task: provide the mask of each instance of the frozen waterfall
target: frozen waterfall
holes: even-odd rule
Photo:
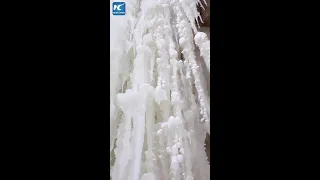
[[[210,134],[210,102],[208,78],[204,72],[210,73],[210,41],[205,32],[199,32],[199,24],[202,20],[198,11],[198,6],[205,9],[207,3],[203,0],[126,0],[126,14],[122,16],[113,16],[111,12],[110,26],[110,51],[111,55],[110,60],[110,152],[111,180],[210,180],[210,167],[204,144],[207,134]]]

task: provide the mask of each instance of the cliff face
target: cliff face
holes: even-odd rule
[[[202,3],[205,8],[206,9],[204,9],[199,6],[199,11],[202,19],[204,23],[200,23],[200,27],[199,31],[206,33],[210,41],[210,0],[206,0],[207,5],[206,7],[204,3]],[[210,164],[210,137],[207,133],[206,141],[205,139],[205,145],[206,151],[208,158]],[[209,73],[205,71],[203,73],[207,81],[207,86],[209,92],[210,90],[210,73]],[[199,50],[197,49],[196,51],[198,59],[199,58],[200,63],[203,67],[204,64],[204,61],[200,56]]]
[[[201,17],[204,23],[203,22],[202,26],[209,27],[210,27],[210,0],[206,0],[207,5],[206,7],[205,2],[204,4],[202,0],[202,5],[203,5],[205,9],[201,8],[199,5],[198,9],[199,8],[200,15],[201,13]]]

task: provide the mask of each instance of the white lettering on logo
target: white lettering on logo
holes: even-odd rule
[[[118,5],[114,5],[113,11],[114,10],[121,11],[121,5],[122,7],[125,3]]]

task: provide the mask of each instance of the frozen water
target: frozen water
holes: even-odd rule
[[[206,2],[202,0],[126,0],[126,16],[111,16],[110,72],[111,76],[110,83],[110,130],[111,176],[112,180],[176,180],[185,179],[210,180],[210,170],[204,146],[204,134],[210,133],[210,110],[207,77],[202,72],[209,72],[210,62],[210,41],[205,33],[198,32],[197,26],[199,14],[197,10],[197,4],[206,9]],[[204,62],[204,66],[200,64],[197,53],[197,48]]]

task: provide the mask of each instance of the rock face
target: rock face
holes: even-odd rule
[[[200,6],[198,7],[199,9],[200,14],[203,21],[203,23],[200,23],[200,27],[199,31],[206,33],[210,41],[210,0],[206,0],[207,6],[205,6],[205,4],[202,0],[202,3],[205,9],[201,8]],[[210,164],[210,137],[207,133],[206,141],[205,139],[205,145],[206,151],[208,158]],[[210,74],[206,73],[204,73],[205,77],[207,79],[208,85],[208,89],[210,86]],[[205,64],[203,63],[203,59],[198,55],[201,55],[197,53],[197,57],[198,56],[200,61],[202,61],[201,65],[202,64]]]
[[[197,7],[199,8],[199,11],[201,15],[201,17],[204,23],[201,25],[208,27],[210,27],[210,0],[205,0],[207,5],[206,7],[205,2],[204,4],[203,0],[200,0],[205,9],[201,8],[201,6]]]

